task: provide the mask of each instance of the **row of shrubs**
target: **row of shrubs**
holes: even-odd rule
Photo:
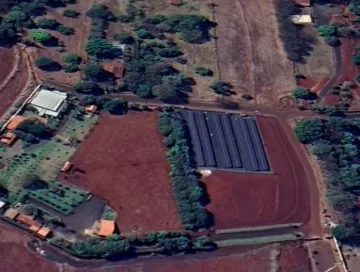
[[[49,240],[51,244],[59,246],[71,252],[72,254],[82,258],[106,258],[136,256],[137,252],[141,252],[141,249],[147,249],[143,252],[152,252],[168,254],[184,253],[202,250],[211,250],[215,248],[215,244],[211,242],[209,238],[205,236],[202,236],[194,239],[186,233],[178,232],[151,232],[142,237],[131,236],[129,237],[122,237],[116,234],[110,236],[104,239],[96,237],[87,238],[86,240],[71,243],[62,239],[56,238]]]
[[[187,229],[194,230],[208,227],[211,223],[211,218],[209,213],[205,208],[203,204],[205,200],[205,193],[199,182],[197,174],[190,157],[190,152],[187,129],[183,119],[179,112],[175,111],[170,112],[160,112],[157,124],[159,130],[165,138],[164,139],[164,144],[169,149],[166,154],[168,160],[171,167],[170,180],[173,191],[173,195],[176,201],[180,214],[182,222]]]

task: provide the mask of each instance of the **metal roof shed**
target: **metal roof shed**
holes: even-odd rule
[[[50,115],[56,117],[57,117],[64,105],[64,101],[66,100],[68,94],[57,91],[51,91],[46,89],[42,89],[37,93],[36,93],[30,102],[30,104],[36,108],[39,112],[40,115]]]

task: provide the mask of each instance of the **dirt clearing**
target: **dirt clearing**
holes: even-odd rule
[[[157,114],[152,112],[142,113],[131,112],[123,116],[102,116],[99,120],[99,124],[95,126],[87,138],[81,145],[70,161],[75,167],[81,171],[70,176],[60,175],[60,179],[74,184],[89,191],[93,194],[110,201],[110,205],[119,213],[117,223],[120,230],[124,235],[133,232],[139,232],[169,230],[178,230],[182,228],[179,219],[178,212],[172,197],[169,179],[170,167],[165,156],[165,150],[162,144],[162,138],[158,132],[156,126]]]
[[[279,37],[278,25],[275,14],[274,1],[252,0],[254,1],[242,0],[216,0],[215,18],[218,25],[216,30],[217,40],[217,51],[220,70],[220,78],[233,84],[236,92],[240,94],[245,93],[256,96],[261,95],[271,97],[274,102],[279,96],[290,92],[295,86],[292,63],[287,58]]]
[[[304,232],[308,235],[322,235],[319,216],[319,207],[316,182],[313,172],[306,158],[302,155],[304,151],[298,143],[287,134],[286,130],[291,127],[274,118],[257,117],[257,121],[273,174],[265,174],[236,173],[224,171],[215,171],[203,180],[206,185],[211,201],[207,208],[215,215],[215,229],[237,228],[301,222],[305,224]]]

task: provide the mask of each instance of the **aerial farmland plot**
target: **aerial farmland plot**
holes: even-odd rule
[[[59,179],[90,191],[102,198],[109,200],[109,204],[118,214],[117,223],[123,234],[139,233],[162,230],[178,230],[182,229],[179,219],[177,210],[171,195],[169,176],[170,168],[165,156],[165,152],[161,142],[161,137],[156,128],[156,113],[151,112],[143,113],[131,112],[124,116],[102,116],[97,124],[70,160],[77,170],[71,175],[61,173]]]

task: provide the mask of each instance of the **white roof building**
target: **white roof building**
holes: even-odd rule
[[[1,201],[0,202],[0,208],[4,207],[6,204],[5,202]]]
[[[34,96],[31,100],[30,105],[34,106],[39,112],[39,116],[48,115],[56,117],[57,117],[63,108],[65,104],[64,102],[67,98],[67,94],[57,91],[52,91],[45,89],[40,89]]]
[[[310,15],[292,15],[291,17],[291,21],[295,24],[303,25],[310,24],[312,23],[312,19]]]

